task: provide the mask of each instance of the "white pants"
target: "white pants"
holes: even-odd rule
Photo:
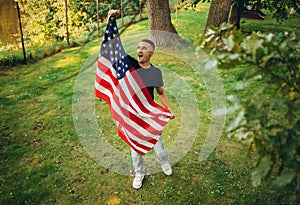
[[[167,163],[168,161],[167,153],[166,152],[162,141],[162,137],[160,136],[157,142],[153,148],[154,151],[159,164],[161,165]],[[145,174],[145,168],[144,163],[143,156],[138,153],[132,149],[131,150],[132,161],[135,173]]]

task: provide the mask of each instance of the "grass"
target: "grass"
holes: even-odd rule
[[[76,132],[74,125],[72,110],[73,91],[76,78],[68,78],[80,70],[90,56],[95,54],[99,51],[100,40],[95,40],[81,48],[73,48],[42,60],[32,65],[19,66],[0,72],[1,87],[0,92],[1,111],[0,120],[1,139],[0,152],[1,159],[0,164],[0,204],[283,204],[287,202],[284,193],[274,192],[266,183],[258,188],[251,187],[249,178],[255,157],[254,153],[248,154],[246,146],[222,136],[215,151],[204,161],[199,161],[199,154],[210,123],[210,99],[202,80],[196,76],[192,68],[182,61],[164,53],[155,53],[154,65],[160,65],[164,71],[171,71],[175,73],[189,85],[197,99],[201,120],[199,131],[193,144],[186,154],[178,162],[173,165],[174,173],[172,177],[167,177],[161,172],[147,176],[142,189],[137,191],[132,188],[133,177],[118,174],[100,165],[86,150],[82,145]],[[195,11],[180,11],[176,25],[179,34],[192,41],[195,36],[203,31],[208,5],[204,4],[205,8]],[[117,149],[125,154],[129,154],[129,148],[118,139],[106,105],[95,101],[97,121],[108,141]],[[175,138],[165,136],[176,136],[180,122],[181,115],[176,97],[169,92],[171,103],[178,118],[170,123],[165,131],[164,140],[167,148]],[[288,30],[284,27],[296,28],[295,24],[274,24],[271,19],[263,22],[249,21],[242,25],[244,30],[263,29]],[[237,77],[240,73],[240,68],[219,71],[227,94],[234,92],[234,84]],[[134,32],[146,30],[148,25],[146,21],[127,29],[123,36],[130,35]],[[83,84],[82,86],[87,88],[93,84]],[[299,20],[299,15],[292,18]]]
[[[294,16],[289,16],[288,19],[280,23],[277,22],[276,19],[272,18],[272,14],[268,11],[264,11],[265,14],[266,12],[265,20],[261,21],[250,20],[244,19],[241,20],[241,26],[245,32],[257,31],[259,27],[259,31],[264,32],[271,32],[275,33],[288,31],[286,32],[295,32],[299,39],[300,32],[299,17],[299,13]],[[269,23],[265,24],[266,20]]]

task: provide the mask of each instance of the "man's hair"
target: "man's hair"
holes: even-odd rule
[[[139,42],[145,42],[151,45],[152,49],[155,50],[155,46],[154,42],[148,39],[143,39]]]

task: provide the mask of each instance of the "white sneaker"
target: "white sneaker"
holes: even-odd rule
[[[172,169],[171,165],[167,162],[167,163],[161,165],[162,169],[162,170],[165,174],[169,176],[172,175]]]
[[[136,173],[135,177],[133,181],[133,188],[138,189],[140,189],[142,186],[142,184],[145,174]]]

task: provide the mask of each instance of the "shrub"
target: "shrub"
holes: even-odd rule
[[[264,178],[268,178],[272,179],[272,187],[279,188],[288,187],[291,192],[291,200],[299,200],[297,194],[299,187],[300,171],[300,54],[300,43],[294,33],[266,33],[252,32],[250,36],[245,36],[238,30],[233,29],[229,25],[224,25],[216,29],[211,29],[203,36],[197,40],[197,44],[203,46],[214,45],[209,57],[205,63],[205,67],[209,69],[215,66],[222,69],[227,68],[233,68],[241,64],[245,65],[241,76],[236,84],[239,92],[235,95],[231,95],[228,99],[232,105],[229,109],[234,116],[227,128],[226,132],[229,137],[234,137],[241,141],[251,144],[250,148],[254,151],[258,153],[259,157],[256,165],[251,175],[252,186],[259,186]],[[226,31],[225,35],[221,38],[221,34]],[[244,91],[244,95],[240,94]]]

